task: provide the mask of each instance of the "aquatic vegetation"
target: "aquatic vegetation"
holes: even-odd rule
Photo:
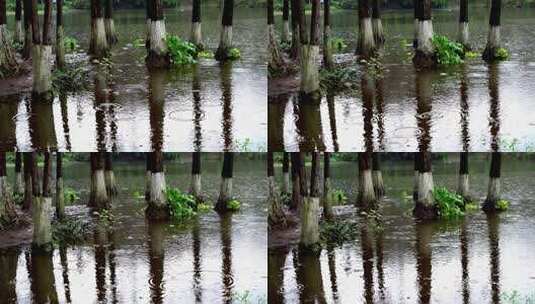
[[[77,39],[73,37],[68,36],[64,38],[64,43],[65,51],[68,52],[72,52],[76,50],[79,46],[78,41]]]
[[[462,217],[464,216],[464,202],[462,196],[454,192],[449,191],[446,187],[437,187],[433,189],[433,196],[435,200],[438,210],[439,215],[441,218],[450,219]]]
[[[232,293],[232,304],[253,304],[251,303],[260,304],[267,303],[267,302],[264,295],[264,297],[254,297],[249,290],[244,290],[246,291],[236,291]]]
[[[479,210],[480,208],[479,204],[478,204],[474,202],[470,202],[465,204],[465,212],[474,212]]]
[[[230,48],[228,52],[228,58],[231,60],[236,60],[240,58],[241,57],[241,53],[239,49],[234,47],[232,48]]]
[[[509,53],[506,48],[501,47],[497,49],[496,50],[495,55],[495,59],[500,61],[507,60],[509,57]]]
[[[464,55],[465,55],[465,58],[471,59],[478,58],[482,55],[478,52],[472,51],[466,51]]]
[[[500,199],[496,204],[496,210],[500,211],[504,211],[508,210],[510,203],[509,201],[502,199]]]
[[[321,243],[328,245],[340,246],[344,243],[356,239],[358,234],[358,223],[346,220],[337,220],[335,221],[324,221],[320,223],[320,237]]]
[[[192,195],[183,193],[179,189],[173,188],[166,188],[166,195],[167,201],[170,207],[170,212],[172,217],[177,220],[181,220],[188,219],[196,215],[197,205],[195,198]]]
[[[323,91],[327,91],[331,90],[336,91],[342,91],[350,89],[356,89],[356,84],[359,83],[359,77],[357,72],[355,68],[351,67],[340,67],[342,68],[330,69],[331,70],[323,69],[320,72],[320,86]]]
[[[63,220],[53,222],[52,229],[52,236],[54,243],[59,244],[67,244],[71,245],[79,243],[84,241],[87,235],[90,233],[89,224],[78,219],[74,218],[67,218]]]
[[[174,65],[184,65],[193,64],[197,62],[196,58],[198,53],[197,47],[192,43],[181,38],[175,35],[167,35],[166,39],[166,43],[170,54],[171,60]]]
[[[230,200],[226,203],[226,205],[227,209],[231,211],[237,211],[241,208],[241,204],[238,200],[234,199]]]
[[[331,42],[331,47],[335,50],[339,52],[343,51],[348,45],[346,44],[344,39],[340,37],[333,37],[335,38],[331,38],[330,44]]]
[[[340,204],[344,204],[346,203],[348,199],[345,192],[341,189],[333,189],[332,192],[333,197],[339,205]]]
[[[64,69],[55,69],[52,74],[52,85],[54,93],[60,93],[73,92],[81,90],[88,86],[89,71],[83,68],[72,65],[67,67]]]
[[[140,47],[145,47],[146,45],[146,39],[144,38],[138,38],[133,41],[133,46],[135,47],[142,48]]]
[[[252,152],[250,147],[252,142],[250,138],[246,138],[242,141],[238,140],[235,141],[235,145],[237,149],[237,151],[242,152]]]
[[[197,53],[197,55],[198,58],[206,58],[210,59],[214,58],[214,53],[212,51],[204,50]]]
[[[70,204],[75,202],[79,200],[80,199],[79,194],[79,192],[71,188],[65,188],[64,191],[64,199],[65,203]]]
[[[445,36],[434,34],[432,40],[434,46],[438,64],[443,65],[453,65],[463,63],[464,51],[464,47],[459,43],[450,40]]]
[[[139,191],[135,191],[133,194],[133,197],[136,199],[145,199],[145,194],[143,192]]]

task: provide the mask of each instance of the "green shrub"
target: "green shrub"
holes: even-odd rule
[[[241,204],[238,200],[234,199],[230,200],[226,203],[226,205],[227,209],[233,211],[237,211],[241,208]]]
[[[346,203],[347,199],[348,199],[344,191],[340,189],[336,189],[332,191],[333,197],[336,201],[337,203],[342,204]]]
[[[228,51],[228,58],[231,60],[236,60],[240,58],[241,57],[241,53],[239,49],[234,47]]]
[[[55,69],[52,74],[52,83],[53,91],[58,94],[60,93],[75,92],[83,89],[88,86],[89,72],[85,69],[73,65],[60,69]]]
[[[509,201],[502,199],[501,199],[497,202],[496,207],[496,209],[500,211],[504,211],[508,210],[510,204]]]
[[[482,55],[480,53],[473,51],[468,51],[466,52],[465,53],[465,58],[473,59],[474,58],[478,58]]]
[[[432,42],[435,48],[435,52],[437,59],[438,64],[443,65],[453,65],[463,63],[464,51],[463,46],[459,43],[450,40],[445,36],[435,34],[432,38]]]
[[[66,204],[71,204],[79,200],[80,199],[79,194],[77,191],[71,188],[65,188],[64,191],[64,200]]]
[[[320,239],[322,243],[329,245],[341,245],[346,242],[356,239],[358,232],[358,225],[356,222],[352,222],[343,220],[338,220],[334,221],[325,221],[320,224]]]
[[[347,48],[347,44],[346,44],[344,39],[340,37],[335,37],[331,39],[331,47],[335,50],[339,52],[345,50],[343,49]]]
[[[65,37],[63,42],[65,49],[65,50],[67,53],[75,51],[79,46],[78,43],[77,39],[73,37],[68,36],[66,37]]]
[[[191,195],[183,193],[178,189],[174,188],[166,188],[166,195],[167,201],[170,207],[170,212],[172,217],[177,220],[181,220],[188,219],[196,215],[197,204],[195,198]]]
[[[438,187],[433,189],[433,196],[436,204],[438,208],[439,216],[447,219],[458,218],[464,216],[464,202],[462,196],[454,192],[450,191],[444,187]]]
[[[166,43],[170,54],[171,60],[174,65],[185,65],[197,63],[197,59],[196,61],[198,51],[195,45],[175,35],[167,35],[166,39]]]
[[[197,57],[200,58],[214,58],[214,53],[210,51],[205,50],[203,51],[198,52]]]
[[[54,243],[59,244],[76,244],[84,241],[89,232],[89,224],[85,223],[78,219],[70,219],[68,218],[61,221],[57,221],[53,222],[52,229],[52,235]]]
[[[497,60],[507,60],[509,57],[509,53],[506,48],[501,47],[496,50],[495,56]]]

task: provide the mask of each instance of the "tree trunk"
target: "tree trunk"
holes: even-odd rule
[[[436,66],[436,59],[434,46],[432,42],[433,33],[432,14],[432,7],[431,0],[419,0],[420,3],[418,7],[419,13],[417,43],[415,54],[413,58],[413,62],[417,68],[428,68]]]
[[[360,0],[359,3],[359,28],[358,41],[356,53],[358,55],[362,58],[367,59],[375,55],[376,48],[374,38],[371,16],[370,15],[370,9],[369,0]]]
[[[378,199],[383,197],[385,193],[384,185],[380,165],[380,154],[376,152],[375,151],[372,155],[372,166],[373,168],[372,172],[372,176],[375,194]]]
[[[43,179],[42,192],[38,184],[36,162],[35,156],[33,157],[34,167],[32,179],[33,197],[32,215],[33,225],[33,235],[32,246],[41,250],[49,251],[52,250],[52,231],[50,215],[52,212],[52,201],[50,185],[50,176],[51,172],[50,157],[50,152],[46,152],[45,156],[43,172]]]
[[[51,76],[53,58],[51,41],[52,11],[52,7],[51,0],[44,0],[45,6],[42,37],[39,31],[39,26],[37,0],[32,0],[32,35],[33,39],[32,56],[33,82],[32,93],[40,98],[47,100],[51,100],[52,80],[52,74]]]
[[[302,205],[301,186],[300,175],[301,167],[303,166],[301,157],[300,153],[292,152],[291,155],[292,182],[292,198],[290,204],[290,209],[295,211]]]
[[[233,176],[233,171],[234,153],[230,152],[224,152],[224,159],[222,173],[222,179],[219,196],[215,209],[220,212],[224,212],[228,210],[227,203],[232,200],[233,194],[232,190],[233,182],[232,184]]]
[[[150,198],[146,212],[148,218],[152,220],[161,220],[169,218],[169,207],[167,202],[166,193],[166,181],[164,169],[163,158],[163,153],[160,151],[152,152],[151,161],[151,179]]]
[[[270,228],[277,227],[282,227],[286,226],[286,219],[285,215],[276,186],[275,181],[274,175],[273,152],[268,152],[267,159],[267,168],[268,190],[268,198],[267,200],[269,208],[268,220]]]
[[[416,218],[424,220],[429,220],[437,218],[438,214],[435,204],[433,194],[434,185],[433,180],[431,164],[431,152],[419,152],[419,156],[418,158],[419,164],[418,195],[414,210],[413,212]]]
[[[458,26],[457,42],[458,42],[464,46],[465,50],[470,50],[471,48],[469,39],[468,12],[468,0],[460,0],[459,27]]]
[[[500,197],[501,187],[500,179],[501,173],[501,152],[492,152],[491,165],[490,169],[488,190],[486,199],[483,205],[483,210],[488,213],[492,213],[497,211],[497,202],[502,198]]]
[[[106,57],[109,53],[109,48],[107,40],[106,33],[105,23],[102,12],[102,5],[100,0],[91,0],[91,32],[90,41],[89,54],[94,58],[100,59]]]
[[[55,202],[56,210],[56,218],[62,221],[65,217],[65,209],[64,192],[62,162],[63,156],[61,152],[57,152],[56,157],[56,198]]]
[[[380,5],[379,0],[372,0],[372,25],[374,38],[374,42],[376,46],[380,46],[384,44],[385,40],[383,28],[380,13]]]
[[[318,61],[319,63],[319,47],[320,5],[319,0],[312,0],[312,7],[310,31],[310,39],[306,39],[303,29],[302,31],[300,60],[301,75],[300,88],[301,94],[311,98],[313,100],[317,100],[320,87]],[[300,22],[304,28],[304,21]],[[302,11],[300,15],[305,15]],[[300,17],[304,19],[304,16]]]
[[[281,41],[284,43],[289,43],[291,40],[290,28],[289,21],[289,5],[290,0],[283,0],[283,28],[281,37]]]
[[[335,201],[333,192],[331,186],[331,181],[330,156],[330,152],[324,152],[324,179],[323,202],[323,218],[330,220],[334,218],[333,210],[332,209],[332,205]]]
[[[150,199],[151,182],[152,176],[152,153],[145,153],[146,159],[146,165],[145,184],[145,200],[148,202]]]
[[[301,31],[300,26],[301,26],[300,21],[300,16],[302,12],[300,6],[300,0],[291,0],[291,15],[292,37],[292,43],[290,51],[290,57],[295,60],[299,57],[299,53],[301,48],[301,40],[300,33]]]
[[[63,15],[63,0],[56,0],[57,11],[56,14],[56,67],[59,69],[63,69],[65,66],[65,55],[64,38]]]
[[[15,24],[14,41],[19,44],[22,45],[24,42],[24,36],[22,20],[22,0],[15,0],[15,6],[16,4],[15,11]]]
[[[22,56],[26,60],[31,58],[31,51],[33,47],[32,22],[32,0],[23,0],[24,23],[24,46]]]
[[[289,194],[290,192],[290,183],[289,164],[289,153],[287,152],[283,152],[283,164],[282,168],[283,174],[282,193],[285,194]]]
[[[197,46],[197,49],[200,50],[204,49],[204,46],[202,38],[201,15],[201,0],[193,0],[192,7],[193,5],[192,12],[192,24],[190,36],[190,42]]]
[[[304,199],[301,210],[301,225],[300,246],[303,248],[314,250],[319,243],[319,202],[320,204],[319,181],[320,168],[319,159],[319,152],[312,152],[312,161],[311,178],[310,191]]]
[[[115,27],[113,17],[113,0],[106,0],[105,3],[105,29],[107,42],[110,47],[118,42],[117,34],[115,30]]]
[[[471,198],[469,192],[469,169],[468,164],[469,152],[461,152],[460,154],[460,158],[459,177],[458,184],[457,193],[463,197],[465,203],[470,202]]]
[[[377,200],[375,194],[372,173],[372,161],[370,152],[361,152],[358,154],[359,172],[358,197],[357,202],[357,206],[365,210],[372,209],[376,207]]]
[[[15,159],[15,176],[14,191],[13,191],[15,195],[20,196],[24,194],[24,184],[22,170],[22,153],[20,152],[16,152]]]
[[[283,69],[284,63],[282,58],[280,52],[277,40],[275,33],[274,22],[274,13],[273,0],[267,0],[267,9],[268,21],[267,26],[269,46],[269,61],[268,65],[271,71],[279,71]]]
[[[413,153],[414,159],[413,158],[414,164],[414,168],[413,187],[413,200],[416,201],[417,201],[418,197],[418,192],[419,172],[419,158],[420,154],[418,153]]]
[[[201,152],[193,152],[192,155],[192,175],[191,180],[190,193],[195,197],[198,202],[202,201],[201,175]]]
[[[29,152],[23,153],[24,171],[24,176],[25,188],[23,206],[23,210],[31,210],[33,203],[33,184],[32,180],[33,176],[33,170],[35,170],[35,164],[33,158],[33,153]]]
[[[109,197],[114,196],[118,193],[118,189],[113,169],[112,164],[112,154],[106,151],[105,156],[105,175],[106,189]]]
[[[500,30],[501,26],[501,0],[492,0],[490,16],[489,23],[489,30],[486,48],[482,54],[483,60],[491,62],[497,59],[496,55],[497,51],[501,46]]]
[[[331,38],[330,17],[330,0],[324,0],[324,11],[323,34],[323,62],[324,68],[329,69],[333,68],[334,64],[333,59],[333,50]]]
[[[215,59],[219,61],[224,61],[229,60],[230,56],[229,52],[232,47],[232,36],[233,14],[234,0],[224,0],[222,10],[223,8],[222,17],[222,27],[220,37],[220,42],[217,50],[215,54]]]
[[[165,68],[169,67],[171,62],[168,48],[166,42],[166,28],[161,0],[150,0],[151,7],[149,11],[151,13],[150,18],[150,33],[148,55],[146,59],[146,63],[149,68]]]
[[[0,0],[0,79],[10,75],[15,74],[18,70],[18,64],[16,60],[15,53],[12,43],[10,35],[7,28],[6,4],[6,0]]]
[[[109,204],[109,198],[106,189],[105,175],[104,168],[104,164],[102,152],[93,152],[90,154],[91,162],[91,187],[89,203],[88,205],[98,210],[108,208]]]

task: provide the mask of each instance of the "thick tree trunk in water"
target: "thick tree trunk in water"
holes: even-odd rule
[[[418,161],[419,172],[418,185],[418,194],[417,198],[413,212],[416,218],[420,219],[427,220],[435,219],[438,215],[433,196],[434,183],[433,180],[431,164],[431,152],[419,152]]]
[[[16,152],[15,165],[15,175],[14,194],[20,196],[24,194],[24,183],[22,171],[22,153],[20,152]]]
[[[99,210],[108,208],[109,204],[109,198],[106,189],[105,175],[104,168],[104,164],[102,152],[94,152],[90,154],[91,162],[91,189],[90,193],[89,206],[95,208]]]
[[[220,37],[220,42],[217,50],[215,54],[215,59],[219,61],[224,61],[229,59],[229,52],[232,47],[232,32],[233,18],[233,14],[234,0],[224,0],[222,10],[223,8],[222,19],[222,27]]]
[[[107,152],[105,154],[105,175],[106,189],[109,196],[113,196],[117,194],[118,190],[112,164],[112,157],[111,153]]]
[[[460,160],[459,177],[458,184],[457,193],[463,197],[465,203],[469,202],[471,199],[469,192],[470,191],[469,184],[469,178],[468,161],[469,153],[467,152],[461,152],[460,155]]]
[[[153,9],[153,16],[151,17],[150,32],[150,45],[146,62],[149,68],[166,68],[170,66],[170,57],[166,42],[166,27],[165,22],[163,18],[163,13],[160,2],[159,0],[151,0],[158,3]]]
[[[300,9],[300,0],[291,0],[291,15],[292,37],[292,42],[290,52],[290,56],[292,59],[296,59],[299,57],[299,53],[301,48],[300,25],[299,21]]]
[[[289,194],[290,192],[290,183],[289,164],[289,153],[284,151],[283,156],[283,165],[282,169],[283,173],[282,192],[284,194]]]
[[[319,91],[320,86],[319,77],[319,70],[317,64],[319,57],[319,46],[317,45],[302,44],[301,47],[300,57],[301,77],[300,86],[300,90],[304,95],[308,96],[312,96]],[[316,99],[313,96],[312,99]]]
[[[89,54],[93,57],[98,59],[103,58],[107,56],[109,52],[109,48],[106,36],[105,22],[103,17],[102,10],[102,6],[100,0],[91,0],[91,28]]]
[[[359,3],[359,30],[357,47],[356,54],[362,58],[367,59],[373,56],[376,48],[374,38],[372,23],[370,12],[369,0],[360,0]]]
[[[501,47],[500,35],[501,21],[501,0],[492,0],[491,10],[489,24],[489,30],[486,48],[485,49],[482,55],[483,60],[488,61],[493,61],[497,59],[496,54],[497,50]]]
[[[196,199],[199,202],[203,200],[202,196],[201,179],[201,152],[193,152],[192,155],[192,175],[191,179],[190,192]]]
[[[284,211],[281,203],[279,194],[277,191],[275,183],[274,175],[273,152],[268,152],[267,165],[268,194],[267,202],[269,207],[268,220],[270,228],[273,227],[282,227],[286,226],[286,219]]]
[[[204,45],[202,39],[201,13],[201,0],[193,0],[192,19],[192,23],[190,37],[190,42],[197,46],[197,48],[201,50],[204,49]]]
[[[419,15],[418,25],[417,44],[416,51],[414,56],[413,61],[416,67],[421,68],[425,68],[434,67],[436,63],[435,49],[432,43],[433,32],[432,13],[431,0],[420,0],[421,3],[418,5]]]
[[[326,69],[330,69],[334,67],[333,57],[333,53],[331,37],[330,18],[330,0],[324,0],[324,7],[323,40],[323,64]]]
[[[106,34],[107,42],[109,46],[116,44],[118,41],[113,18],[113,0],[106,0],[105,3],[106,7],[105,8],[105,30]]]
[[[381,169],[380,168],[380,157],[379,153],[373,153],[372,156],[372,165],[373,169],[372,172],[372,176],[375,194],[376,198],[380,198],[384,196],[385,192],[384,186]]]
[[[62,153],[57,151],[56,170],[56,194],[55,192],[56,197],[55,201],[56,211],[56,218],[62,221],[65,217],[65,212],[64,189],[63,182],[62,157]]]
[[[375,46],[379,46],[383,45],[385,40],[383,28],[380,13],[379,0],[372,0],[372,24]]]
[[[146,165],[145,184],[145,200],[148,202],[150,199],[150,193],[152,174],[152,160],[151,162],[152,157],[152,153],[145,153],[146,159]]]
[[[323,202],[323,217],[328,220],[331,220],[334,216],[332,208],[332,205],[334,201],[334,195],[332,191],[331,185],[330,170],[330,153],[325,151],[324,156],[324,179]]]
[[[16,0],[15,15],[15,24],[14,41],[17,43],[22,45],[24,41],[24,36],[22,20],[22,0]]]
[[[311,182],[309,195],[305,197],[302,205],[300,217],[301,221],[300,247],[311,250],[315,250],[315,248],[319,243],[319,208],[320,200],[319,181],[320,175],[319,152],[312,152]]]
[[[52,13],[51,0],[46,0],[42,35],[39,32],[37,8],[36,0],[33,0],[32,9],[32,35],[33,39],[32,56],[33,82],[32,93],[46,100],[51,100],[52,80],[51,75],[53,58],[51,40],[51,27],[52,21],[51,15]]]
[[[366,210],[371,209],[376,207],[377,200],[375,194],[372,173],[372,161],[370,152],[361,152],[358,154],[359,172],[358,197],[357,202],[358,207]]]
[[[56,0],[57,9],[56,18],[56,64],[57,68],[62,69],[65,67],[65,54],[64,39],[63,16],[63,0]]]
[[[151,161],[151,178],[150,197],[147,208],[146,213],[148,218],[152,220],[161,220],[169,218],[169,207],[167,202],[166,193],[166,181],[163,162],[163,154],[160,150],[156,152],[152,152]]]
[[[222,179],[219,196],[215,209],[220,212],[224,212],[228,210],[227,205],[228,201],[232,200],[232,194],[233,196],[232,189],[233,170],[234,154],[231,152],[224,152],[224,160],[222,172]]]
[[[496,212],[497,202],[501,199],[500,195],[501,185],[500,181],[501,171],[501,152],[492,152],[491,165],[489,177],[489,182],[487,196],[483,206],[483,211],[490,213]]]
[[[465,50],[470,50],[471,48],[469,40],[469,36],[468,15],[468,0],[460,0],[460,10],[458,30],[457,38],[457,42],[461,43],[464,46]]]
[[[41,250],[49,251],[52,250],[52,231],[50,215],[52,212],[52,200],[50,188],[51,167],[50,160],[50,152],[45,152],[45,161],[43,171],[43,180],[42,193],[40,190],[36,176],[37,176],[37,169],[34,163],[34,167],[32,181],[33,194],[34,198],[32,209],[33,233],[32,246]],[[36,161],[34,157],[33,162]]]

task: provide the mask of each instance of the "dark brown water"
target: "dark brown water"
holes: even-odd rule
[[[197,65],[187,69],[176,69],[166,72],[149,73],[144,65],[145,48],[134,47],[132,43],[137,39],[145,37],[145,10],[116,11],[115,22],[120,42],[114,47],[111,59],[112,67],[104,68],[89,64],[89,60],[85,54],[67,56],[69,62],[76,62],[77,66],[90,69],[89,89],[73,94],[59,94],[50,105],[32,101],[30,94],[25,93],[8,96],[0,96],[0,117],[2,124],[0,131],[0,147],[4,149],[26,151],[51,147],[64,151],[88,152],[97,150],[120,151],[150,151],[157,146],[170,151],[249,151],[266,150],[267,130],[266,119],[267,70],[266,66],[265,9],[236,8],[234,15],[234,45],[241,50],[242,59],[221,65],[213,59],[201,59]],[[72,11],[65,15],[65,35],[75,37],[81,43],[82,51],[87,50],[90,20],[88,11]],[[219,8],[207,5],[203,10],[203,35],[207,49],[215,51],[219,41]],[[189,38],[191,11],[167,10],[165,14],[167,32]],[[13,27],[13,19],[8,26]]]
[[[535,41],[531,31],[535,23],[535,8],[503,8],[502,13],[502,42],[510,52],[510,60],[494,65],[488,65],[479,58],[467,60],[464,65],[428,72],[416,72],[407,53],[411,48],[413,33],[413,11],[389,11],[384,13],[382,19],[386,34],[386,43],[382,60],[385,69],[380,79],[368,75],[369,81],[358,80],[356,93],[342,96],[337,92],[328,92],[318,105],[300,103],[296,93],[269,96],[269,148],[275,151],[297,151],[317,149],[331,151],[363,151],[369,141],[377,151],[417,151],[422,138],[427,141],[433,151],[456,152],[466,148],[471,151],[490,151],[493,142],[497,142],[502,151],[530,151],[535,149],[535,108],[532,101],[535,92],[532,84],[535,80],[535,53],[531,50]],[[484,7],[470,7],[470,33],[473,46],[480,51],[485,47],[488,24],[488,9]],[[334,11],[332,29],[334,37],[342,37],[347,41],[356,42],[358,20],[356,11]],[[455,39],[457,30],[458,11],[434,10],[433,20],[434,32]],[[346,52],[353,52],[356,46],[354,42],[349,44]],[[353,64],[360,74],[365,74],[360,66]],[[347,59],[350,54],[345,54],[340,56]]]
[[[535,226],[534,175],[535,163],[531,160],[519,160],[506,154],[502,167],[502,197],[512,202],[509,211],[495,216],[487,216],[480,210],[459,221],[441,221],[430,224],[417,223],[411,218],[413,171],[412,162],[400,161],[383,163],[383,174],[386,190],[386,197],[381,203],[384,223],[383,230],[362,224],[355,240],[337,248],[323,249],[319,256],[300,254],[296,244],[297,240],[292,240],[289,246],[269,246],[269,296],[273,303],[529,303],[524,297],[534,298],[535,270],[529,266],[535,262]],[[490,160],[472,155],[470,164],[472,192],[481,203],[486,195],[487,175]],[[348,191],[350,200],[357,196],[352,189],[357,180],[357,164],[341,162],[332,167],[334,187]],[[455,190],[458,159],[451,154],[446,161],[435,160],[433,170],[435,185],[444,185]],[[517,302],[503,300],[514,293],[518,293]],[[346,214],[351,210],[350,206],[339,209]],[[359,220],[358,214],[352,214],[353,219]]]
[[[56,298],[62,303],[227,303],[243,299],[256,303],[265,303],[267,299],[266,291],[267,263],[263,257],[267,256],[266,239],[267,222],[264,201],[266,197],[264,160],[249,160],[247,155],[241,155],[237,158],[234,176],[234,194],[243,203],[241,212],[223,216],[211,211],[185,224],[172,223],[148,224],[144,219],[145,200],[134,198],[134,192],[144,193],[144,162],[124,163],[115,163],[115,172],[119,186],[119,195],[113,202],[112,212],[115,218],[111,227],[97,226],[88,243],[68,248],[56,248],[51,255],[44,255],[33,252],[29,245],[0,249],[0,288],[2,296],[0,303],[43,303],[45,298]],[[89,211],[84,205],[88,197],[89,181],[89,165],[73,163],[64,166],[65,187],[84,190],[77,205],[67,207],[68,215],[89,218]],[[217,198],[222,160],[203,160],[203,190],[213,203]],[[189,175],[191,164],[177,161],[172,164],[167,162],[167,183],[184,190],[189,189]]]

